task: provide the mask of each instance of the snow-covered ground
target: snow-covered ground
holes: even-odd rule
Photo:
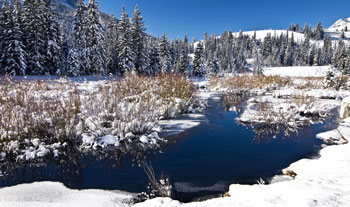
[[[330,67],[331,66],[297,66],[293,67],[268,67],[263,69],[264,71],[264,75],[272,75],[270,76],[278,75],[284,77],[325,77]]]
[[[118,191],[90,190],[73,190],[69,189],[60,183],[48,182],[39,182],[41,183],[24,184],[8,188],[0,189],[0,207],[25,207],[23,206],[31,207],[79,207],[110,207],[114,206],[117,207],[130,206],[124,203],[132,197],[132,194],[124,192]]]

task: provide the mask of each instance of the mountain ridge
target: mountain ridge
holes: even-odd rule
[[[331,25],[328,29],[328,31],[333,32],[335,32],[350,31],[350,17],[342,19],[337,20],[333,25]]]

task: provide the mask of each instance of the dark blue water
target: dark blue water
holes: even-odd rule
[[[334,127],[334,118],[325,123],[306,127],[299,130],[299,133],[287,138],[280,134],[275,139],[263,140],[258,140],[251,129],[236,123],[234,120],[237,114],[233,112],[225,112],[224,108],[220,106],[220,100],[214,99],[209,102],[212,107],[208,108],[206,112],[207,121],[198,126],[183,133],[168,138],[169,142],[161,148],[163,153],[147,154],[147,161],[151,162],[157,175],[163,172],[169,176],[173,185],[175,198],[187,202],[199,197],[214,195],[226,192],[230,184],[236,183],[245,184],[255,184],[261,178],[267,181],[273,176],[278,174],[292,163],[300,159],[316,156],[321,147],[322,141],[315,138],[316,134]],[[143,192],[148,183],[143,168],[137,166],[137,162],[132,161],[132,155],[122,156],[114,151],[104,157],[97,160],[97,156],[68,152],[66,159],[49,161],[46,165],[20,167],[12,174],[11,179],[1,180],[0,186],[6,186],[37,181],[57,181],[62,182],[68,187],[78,189],[98,189],[123,190],[131,192]]]

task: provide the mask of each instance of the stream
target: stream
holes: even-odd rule
[[[138,154],[137,161],[134,153],[128,153],[124,155],[122,151],[111,151],[104,153],[80,153],[72,149],[67,151],[62,158],[49,160],[45,162],[22,166],[17,166],[14,162],[10,173],[0,179],[0,187],[12,186],[17,184],[41,181],[52,181],[64,183],[67,187],[75,189],[94,189],[119,190],[137,193],[144,191],[148,183],[147,177],[142,167],[138,167],[138,159],[143,158],[153,166],[155,173],[159,176],[162,172],[169,176],[173,189],[174,198],[184,202],[188,202],[196,200],[201,200],[221,195],[227,192],[230,184],[256,184],[262,180],[267,184],[273,176],[278,174],[292,163],[303,158],[317,157],[324,142],[316,138],[316,134],[334,128],[336,121],[335,116],[323,123],[305,127],[289,137],[284,137],[282,132],[274,138],[259,140],[252,129],[235,122],[238,113],[226,111],[221,101],[222,97],[218,95],[209,99],[209,106],[206,110],[206,120],[198,126],[176,135],[165,137],[169,141],[160,147],[161,153],[157,150]]]

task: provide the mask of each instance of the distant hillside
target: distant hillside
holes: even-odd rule
[[[330,27],[328,29],[329,32],[335,32],[350,31],[350,17],[346,19],[340,19],[338,20]]]

